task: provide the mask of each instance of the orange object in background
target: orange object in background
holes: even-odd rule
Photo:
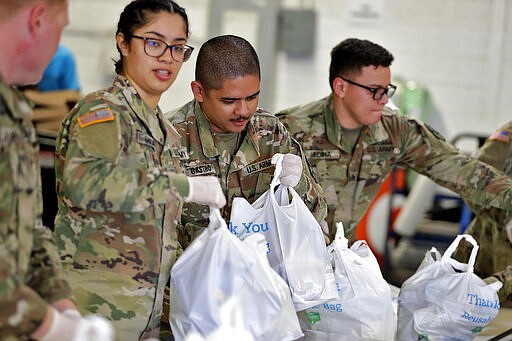
[[[397,168],[385,179],[377,195],[370,205],[356,228],[356,240],[366,240],[371,249],[378,261],[382,269],[384,258],[389,229],[390,229],[400,210],[402,204],[405,198],[404,194],[406,187],[406,170],[401,168]]]

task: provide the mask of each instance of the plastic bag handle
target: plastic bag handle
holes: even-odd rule
[[[473,271],[474,266],[477,254],[479,247],[477,243],[474,238],[470,235],[466,234],[458,235],[446,250],[441,258],[442,261],[448,262],[453,265],[454,261],[458,265],[463,263],[458,262],[452,258],[453,253],[456,251],[457,247],[462,239],[465,239],[473,246],[467,265],[471,268],[468,270]]]
[[[220,209],[216,208],[210,206],[210,214],[209,216],[210,224],[207,226],[213,230],[216,230],[222,227],[223,228],[227,228],[227,225],[220,212]]]
[[[335,248],[344,249],[348,248],[348,239],[345,237],[343,223],[341,222],[337,222],[336,225],[336,232],[334,240],[331,243],[328,247],[328,252],[331,253],[333,252]]]
[[[285,155],[281,153],[277,153],[272,156],[271,163],[275,165],[275,169],[272,180],[270,184],[270,195],[273,201],[274,201],[280,206],[288,205],[289,203],[288,196],[289,198],[289,186],[281,186],[281,190],[279,198],[276,197],[276,193],[275,188],[281,185],[280,178],[282,171],[282,162]]]
[[[282,163],[284,156],[285,155],[281,153],[278,153],[274,154],[271,160],[271,164],[275,164],[275,169],[272,181],[271,182],[270,186],[272,189],[279,185],[280,185],[280,177],[282,170]]]
[[[342,222],[336,222],[336,230],[335,239],[346,239],[344,232],[344,227]]]

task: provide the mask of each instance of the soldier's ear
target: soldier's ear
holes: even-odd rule
[[[333,91],[338,97],[342,98],[345,96],[346,86],[345,88],[345,83],[340,77],[336,77],[333,81]]]
[[[28,27],[31,37],[36,37],[39,33],[44,25],[44,22],[43,22],[45,14],[48,10],[47,5],[43,4],[35,3],[30,9],[28,16]]]
[[[199,102],[203,102],[204,98],[204,89],[199,81],[192,81],[191,83],[191,87],[195,100],[197,100]]]
[[[124,56],[127,56],[129,52],[129,44],[126,40],[126,39],[123,33],[119,32],[116,36],[116,42],[121,54]]]

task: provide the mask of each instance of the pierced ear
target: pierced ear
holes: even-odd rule
[[[204,98],[204,90],[200,82],[196,81],[192,81],[191,84],[191,89],[193,93],[195,99],[199,102],[203,102]]]
[[[119,32],[116,36],[116,41],[117,45],[123,56],[127,56],[129,51],[129,45],[125,38],[124,34]]]
[[[340,77],[336,77],[333,81],[333,92],[337,95],[342,98],[345,96],[345,86],[344,82]]]
[[[43,16],[47,10],[46,5],[42,3],[38,3],[32,7],[29,14],[28,25],[29,31],[32,37],[36,36],[38,33],[42,25]]]

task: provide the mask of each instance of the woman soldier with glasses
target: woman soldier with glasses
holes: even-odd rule
[[[119,19],[116,40],[120,58],[115,64],[116,77],[111,87],[91,93],[84,98],[68,113],[61,126],[56,147],[56,169],[58,200],[58,212],[55,223],[54,237],[59,248],[66,278],[74,291],[78,309],[83,313],[98,313],[112,320],[118,340],[136,340],[159,336],[163,292],[179,248],[175,224],[180,218],[182,201],[195,202],[220,208],[226,202],[217,178],[213,176],[190,178],[183,174],[178,159],[182,150],[177,133],[162,117],[158,104],[162,94],[173,84],[183,63],[189,59],[194,48],[186,45],[189,34],[188,19],[184,9],[171,0],[135,0],[126,6]]]

